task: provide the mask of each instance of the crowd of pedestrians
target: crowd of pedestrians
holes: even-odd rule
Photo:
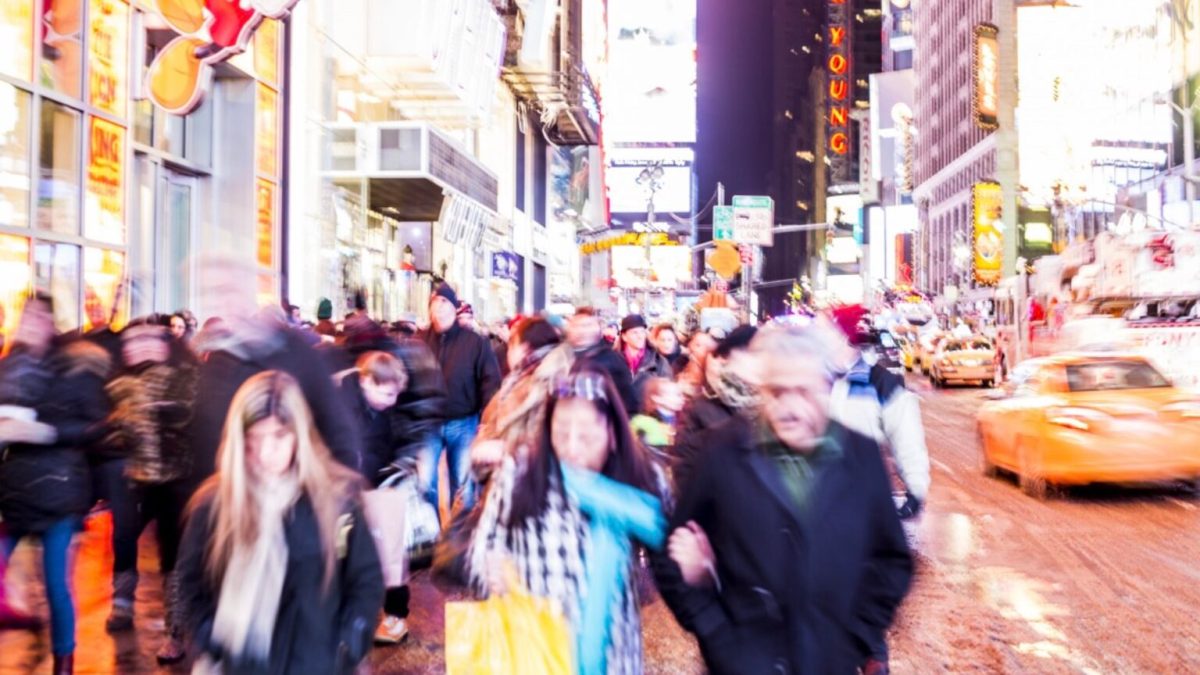
[[[116,330],[97,318],[86,333],[57,334],[48,297],[30,297],[0,364],[0,511],[5,555],[24,537],[41,539],[55,673],[71,673],[76,645],[68,550],[88,511],[107,508],[113,520],[111,634],[133,629],[139,536],[152,521],[164,583],[165,624],[157,658],[165,664],[189,660],[198,673],[351,673],[373,648],[405,641],[411,596],[407,576],[388,573],[396,553],[387,533],[400,529],[402,565],[431,564],[435,575],[482,598],[519,590],[554,601],[569,628],[578,673],[643,673],[641,598],[652,579],[681,625],[694,634],[712,673],[879,673],[887,671],[887,631],[911,581],[913,567],[900,519],[917,515],[929,492],[929,468],[916,398],[857,347],[860,317],[682,333],[674,325],[626,315],[612,332],[599,312],[581,307],[563,323],[544,316],[516,317],[485,333],[451,286],[440,283],[430,294],[428,326],[376,323],[359,297],[351,314],[334,324],[332,302],[322,299],[310,325],[296,306],[262,310],[246,299],[241,269],[207,276],[205,292],[223,311],[202,325],[191,312],[141,317]],[[39,622],[9,607],[0,584],[0,628],[39,630]],[[368,508],[367,496],[399,494],[394,512]]]

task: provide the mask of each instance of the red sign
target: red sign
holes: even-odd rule
[[[849,48],[850,12],[845,0],[828,0],[827,68],[827,127],[828,149],[831,162],[832,178],[834,182],[850,181],[848,160],[850,123],[849,117],[851,92],[852,63]]]

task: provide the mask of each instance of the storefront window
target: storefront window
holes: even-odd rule
[[[256,152],[256,169],[262,175],[274,178],[278,176],[278,141],[279,123],[278,96],[276,92],[260,82],[257,86],[257,94],[256,127],[255,134],[257,143]]]
[[[85,250],[84,265],[84,276],[85,330],[95,327],[101,319],[118,329],[127,322],[126,311],[128,300],[125,296],[123,284],[124,276],[124,255],[117,251],[89,248]]]
[[[19,320],[19,314],[29,290],[31,273],[29,262],[30,239],[13,235],[0,235],[0,353],[4,352]]]
[[[128,66],[129,8],[126,0],[90,0],[89,21],[89,99],[92,106],[118,117],[124,117],[127,96],[126,83]]]
[[[4,0],[0,5],[0,43],[6,46],[0,50],[0,73],[26,80],[30,79],[32,67],[33,23],[33,0]]]
[[[280,33],[279,28],[279,22],[271,19],[265,19],[255,33],[253,46],[254,68],[256,73],[260,79],[272,84],[279,84],[278,63]]]
[[[41,137],[38,191],[38,226],[44,229],[74,234],[79,232],[79,128],[80,116],[78,112],[48,100],[43,100],[41,107]]]
[[[261,266],[269,269],[273,268],[274,256],[273,252],[274,234],[275,187],[271,182],[260,178],[257,182],[257,217],[256,240],[257,261]]]
[[[79,298],[79,272],[80,254],[78,246],[58,243],[37,242],[34,253],[35,287],[39,292],[46,292],[53,298],[55,324],[58,330],[65,331],[73,330],[80,325]]]
[[[41,20],[42,53],[41,80],[43,85],[77,98],[81,96],[82,44],[82,0],[43,0]]]
[[[30,111],[30,96],[25,92],[0,81],[0,225],[15,227],[27,227],[29,223],[29,202],[31,153],[29,139]]]
[[[124,197],[124,165],[125,129],[102,119],[93,117],[89,121],[89,159],[86,178],[85,213],[85,236],[91,239],[119,245],[125,242]]]

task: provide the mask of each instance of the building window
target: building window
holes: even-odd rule
[[[30,110],[30,95],[6,83],[0,82],[0,225],[12,227],[27,227],[29,223],[29,203],[31,150],[29,140]]]
[[[0,43],[6,46],[0,50],[0,72],[26,81],[30,81],[32,68],[33,22],[33,0],[5,0],[0,6]]]
[[[39,228],[76,235],[79,231],[79,218],[80,114],[76,111],[48,100],[42,100],[37,217]]]
[[[0,235],[0,350],[2,350],[13,334],[19,321],[19,315],[28,292],[31,280],[29,261],[30,249],[30,240],[25,237],[13,235]]]
[[[43,242],[37,242],[34,254],[35,286],[39,291],[48,293],[53,299],[53,308],[55,325],[58,330],[64,332],[75,328],[80,325],[79,299],[80,279],[79,269],[80,257],[79,247],[70,244]]]
[[[122,302],[118,307],[120,288],[124,275],[124,254],[118,251],[94,248],[87,248],[84,254],[84,278],[85,329],[95,328],[93,317],[102,316],[105,321],[119,326],[125,324],[128,318],[124,316],[124,309],[129,303]]]
[[[39,33],[42,37],[42,56],[41,79],[42,85],[75,98],[81,98],[82,50],[82,2],[78,0],[44,0],[42,11],[38,18],[41,23]]]
[[[526,120],[518,119],[517,124],[516,140],[515,203],[516,208],[524,213],[526,202],[525,194],[526,190],[526,152],[527,136],[522,123]]]

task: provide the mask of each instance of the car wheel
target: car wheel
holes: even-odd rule
[[[979,452],[979,464],[981,472],[985,477],[993,478],[999,475],[999,468],[990,460],[986,439],[981,425],[977,425],[977,440]]]
[[[1048,483],[1043,475],[1040,458],[1036,457],[1026,444],[1022,444],[1017,451],[1019,468],[1018,475],[1018,481],[1021,491],[1027,495],[1039,500],[1045,500],[1049,494]]]

